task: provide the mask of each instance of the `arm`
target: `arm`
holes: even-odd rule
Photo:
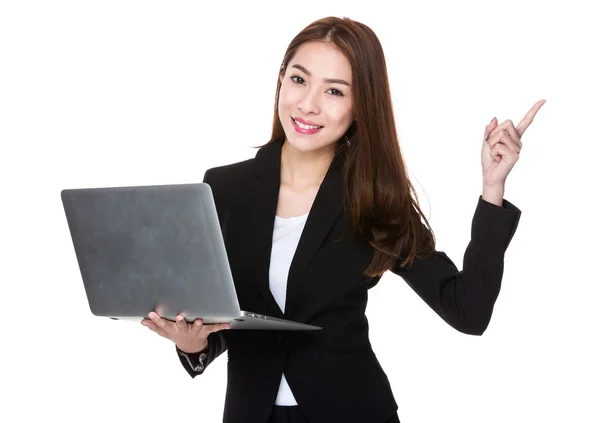
[[[207,337],[208,345],[205,350],[195,353],[185,353],[176,346],[176,350],[182,365],[192,378],[203,373],[207,366],[227,349],[227,343],[221,331],[212,333]]]
[[[465,251],[463,262],[463,270],[459,271],[454,263],[444,252],[436,251],[431,259],[416,259],[408,270],[400,268],[400,259],[392,272],[402,277],[417,294],[439,315],[450,325],[461,332],[474,335],[482,335],[490,321],[494,305],[500,290],[504,264],[504,254],[517,228],[521,213],[519,209],[506,200],[502,200],[502,207],[485,200],[480,196],[472,222],[471,239]]]
[[[226,350],[227,350],[227,344],[222,332],[213,332],[207,337],[208,345],[204,350],[194,353],[187,353],[183,351],[176,346],[176,350],[178,354],[181,363],[192,378],[203,373],[207,366]],[[209,169],[204,172],[203,183],[206,183],[214,189],[211,181],[212,169]]]

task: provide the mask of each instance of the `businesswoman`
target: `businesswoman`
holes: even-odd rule
[[[252,159],[207,170],[204,180],[212,189],[241,308],[322,327],[320,331],[255,331],[227,330],[228,324],[203,325],[200,319],[188,324],[180,315],[173,324],[154,313],[141,323],[174,342],[181,363],[193,378],[202,373],[211,362],[228,349],[228,376],[224,415],[224,423],[334,422],[353,423],[399,422],[396,403],[388,380],[371,347],[365,313],[368,290],[376,285],[384,272],[389,270],[403,278],[434,311],[452,327],[467,334],[481,335],[488,325],[501,284],[504,254],[518,225],[520,210],[503,198],[506,177],[518,159],[522,146],[521,137],[544,101],[537,102],[516,128],[509,119],[499,125],[495,118],[485,127],[481,158],[483,187],[476,206],[461,272],[443,251],[436,251],[434,235],[417,202],[400,151],[392,107],[383,50],[374,32],[364,24],[345,18],[329,17],[315,21],[299,33],[290,43],[278,75],[272,135]]]

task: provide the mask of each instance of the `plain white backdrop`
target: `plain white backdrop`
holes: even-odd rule
[[[193,381],[180,364],[172,344],[138,324],[93,317],[89,310],[60,199],[63,188],[199,182],[208,168],[251,158],[269,137],[277,75],[285,49],[295,34],[315,19],[327,16],[349,17],[367,24],[377,33],[385,51],[401,147],[422,206],[436,234],[439,250],[445,251],[460,268],[481,186],[480,152],[484,127],[494,116],[517,123],[538,99],[548,100],[523,138],[521,157],[508,178],[505,197],[522,210],[521,222],[505,257],[503,284],[490,326],[482,337],[465,336],[447,325],[397,276],[388,272],[371,292],[368,308],[372,345],[392,383],[402,423],[599,422],[600,370],[598,299],[598,166],[599,28],[592,2],[484,1],[358,2],[341,1],[259,2],[123,1],[2,1],[0,8],[1,273],[0,296],[3,327],[0,354],[1,422],[19,422],[44,420],[102,422],[221,421],[226,387],[226,354]]]

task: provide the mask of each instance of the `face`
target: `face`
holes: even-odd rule
[[[304,152],[330,152],[335,148],[335,144],[344,134],[353,121],[351,92],[352,70],[349,61],[337,50],[329,44],[318,42],[310,42],[300,46],[288,65],[284,76],[280,78],[282,83],[278,105],[278,114],[286,135],[286,141],[297,150]]]

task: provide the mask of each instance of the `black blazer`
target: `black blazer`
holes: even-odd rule
[[[204,181],[212,188],[241,309],[320,326],[323,330],[301,332],[228,330],[209,335],[207,365],[228,348],[228,375],[224,415],[224,423],[266,423],[273,407],[283,371],[301,409],[312,423],[379,423],[391,418],[398,408],[388,380],[371,347],[366,316],[367,291],[378,283],[380,277],[364,277],[363,271],[371,260],[373,251],[368,243],[359,241],[350,233],[350,222],[344,210],[341,172],[342,154],[335,157],[318,192],[308,217],[290,268],[284,314],[280,310],[269,289],[269,267],[272,238],[280,181],[281,141],[260,149],[255,158],[207,170]],[[472,222],[471,239],[464,256],[463,270],[459,271],[444,252],[438,251],[432,259],[415,261],[410,269],[401,269],[398,264],[392,271],[403,278],[431,308],[452,327],[467,334],[481,335],[489,323],[502,280],[504,254],[518,225],[520,210],[504,199],[502,207],[484,201],[480,195]],[[188,360],[180,355],[181,362],[192,377],[203,372],[202,366],[195,371]]]

